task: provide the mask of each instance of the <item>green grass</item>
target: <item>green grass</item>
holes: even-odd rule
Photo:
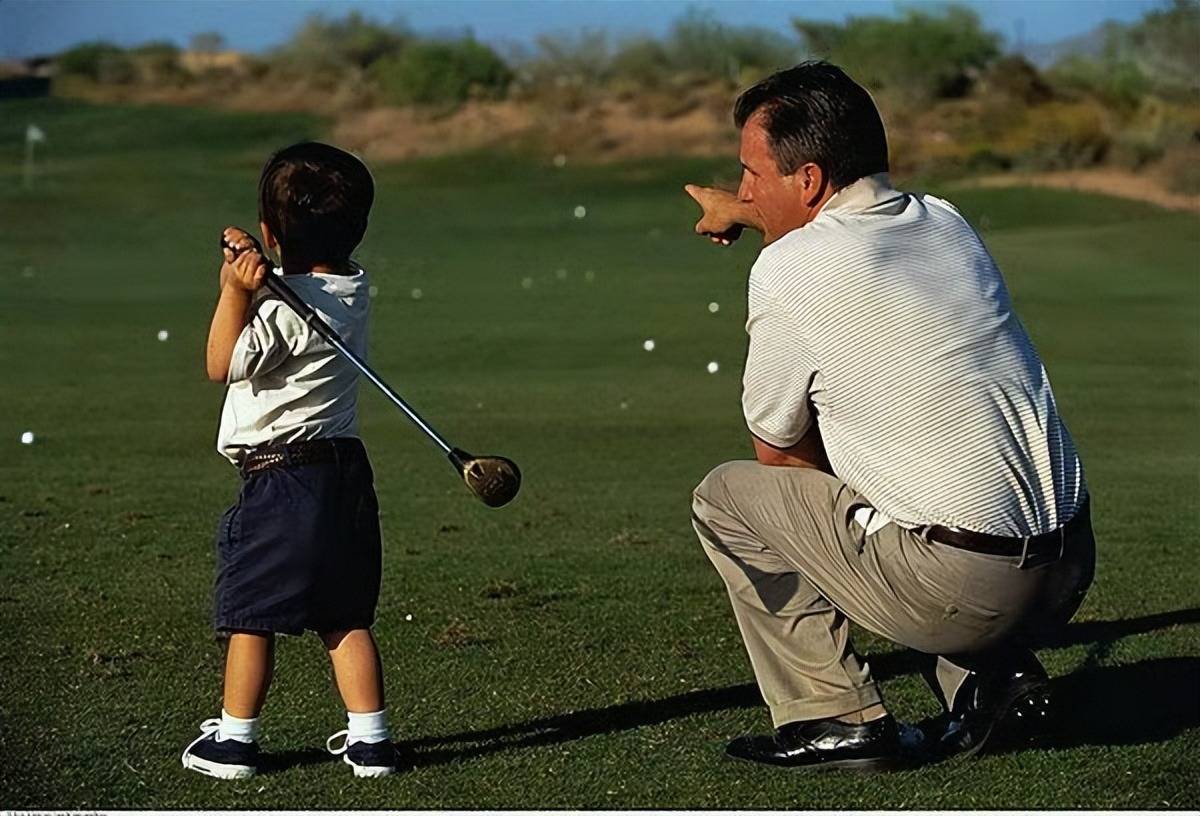
[[[362,784],[317,751],[343,717],[316,638],[282,640],[263,744],[279,770],[230,785],[182,772],[177,756],[200,720],[217,712],[221,655],[208,627],[215,520],[237,491],[237,475],[212,449],[222,391],[203,378],[202,349],[217,279],[216,233],[227,223],[253,224],[256,170],[269,149],[322,129],[317,120],[223,115],[175,109],[88,108],[59,102],[0,105],[0,452],[0,807],[261,808],[866,808],[1195,807],[1200,804],[1198,513],[1199,221],[1143,205],[1065,192],[1003,189],[952,192],[1001,261],[1021,314],[1041,350],[1088,470],[1099,549],[1098,579],[1073,628],[1042,656],[1073,705],[1057,745],[881,777],[781,773],[722,761],[724,740],[768,725],[722,587],[689,530],[689,489],[717,462],[750,455],[738,404],[745,275],[755,247],[719,250],[689,235],[695,214],[679,185],[730,171],[730,163],[680,161],[558,170],[532,160],[478,156],[378,167],[379,201],[361,257],[380,287],[372,322],[372,361],[458,445],[513,456],[527,474],[521,498],[499,513],[473,502],[435,451],[384,400],[363,386],[362,429],[376,466],[386,552],[378,625],[396,734],[417,750],[419,768],[381,783]],[[894,712],[911,720],[931,715],[935,706],[903,651],[860,632]],[[49,133],[36,190],[20,190],[20,138],[29,120]],[[26,428],[39,435],[32,447],[16,442]]]

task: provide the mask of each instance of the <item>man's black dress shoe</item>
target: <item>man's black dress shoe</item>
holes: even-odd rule
[[[866,771],[892,770],[912,766],[919,757],[921,735],[913,729],[898,725],[889,714],[881,719],[862,724],[848,724],[833,720],[820,720],[789,723],[781,726],[771,736],[748,736],[737,738],[727,745],[726,754],[733,758],[790,768],[839,768]]]
[[[972,756],[997,745],[1028,743],[1045,734],[1050,724],[1052,713],[1050,685],[1045,670],[1031,651],[1015,657],[1013,665],[976,674],[970,682],[974,686],[961,689],[944,731],[937,739],[937,749],[942,756]]]

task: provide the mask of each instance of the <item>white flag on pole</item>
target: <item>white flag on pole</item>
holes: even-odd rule
[[[36,124],[29,124],[26,133],[26,141],[29,143],[38,143],[45,142],[46,138],[45,133]]]

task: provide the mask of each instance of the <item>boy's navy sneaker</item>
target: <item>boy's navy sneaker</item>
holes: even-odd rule
[[[250,777],[256,773],[259,748],[256,742],[247,743],[232,739],[220,740],[218,732],[221,722],[217,717],[205,721],[200,725],[201,735],[186,747],[181,758],[183,767],[211,776],[223,779],[237,779]]]
[[[397,770],[397,752],[394,744],[389,739],[378,742],[362,742],[348,743],[348,730],[342,730],[330,736],[327,740],[326,747],[330,754],[342,756],[344,762],[352,767],[356,777],[380,777],[392,774]],[[340,747],[334,749],[333,745],[339,738],[344,740]]]

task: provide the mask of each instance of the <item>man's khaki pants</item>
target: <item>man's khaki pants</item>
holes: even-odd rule
[[[867,664],[854,653],[849,636],[849,621],[915,650],[938,656],[935,675],[943,703],[950,707],[964,681],[1000,649],[1061,626],[1075,613],[1093,577],[1094,546],[1089,519],[1080,518],[1063,538],[1062,555],[1035,563],[1032,558],[977,554],[926,540],[917,533],[890,523],[869,536],[852,518],[855,510],[870,503],[834,476],[816,470],[737,461],[717,466],[694,491],[693,520],[706,552],[724,581],[760,688],[776,726],[795,721],[847,716],[882,701]]]

